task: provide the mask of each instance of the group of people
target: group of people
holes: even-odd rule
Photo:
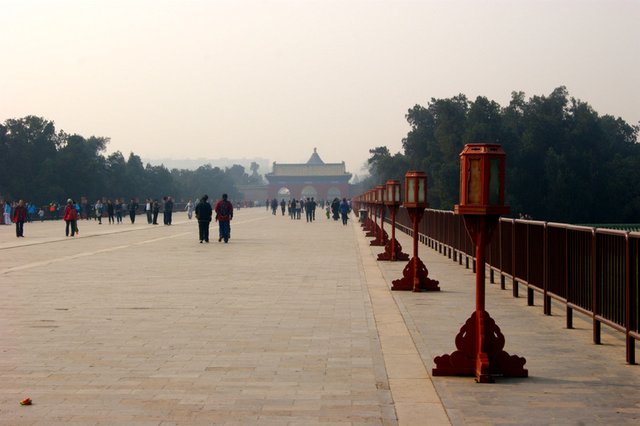
[[[348,219],[348,215],[351,210],[351,205],[349,201],[344,197],[341,202],[336,196],[332,202],[330,206],[331,213],[334,220],[342,219],[342,224],[347,226]],[[329,208],[327,208],[327,218],[329,218]]]
[[[136,199],[131,199],[129,203],[125,205],[124,200],[117,199],[113,202],[110,198],[104,204],[100,198],[93,204],[83,201],[82,205],[69,198],[62,208],[55,201],[37,210],[35,204],[29,204],[22,200],[15,202],[5,201],[2,205],[2,222],[6,225],[16,224],[16,237],[24,237],[24,223],[32,221],[36,213],[42,222],[45,218],[45,210],[48,212],[50,219],[58,219],[62,218],[65,222],[65,234],[72,237],[78,234],[78,221],[82,218],[89,219],[93,218],[102,224],[102,218],[106,215],[109,224],[122,224],[123,213],[127,212],[133,225],[140,208]],[[144,212],[146,213],[147,223],[157,225],[157,221],[160,210],[160,204],[157,199],[145,199]],[[163,199],[164,225],[172,225],[173,199],[166,195]]]
[[[305,213],[307,222],[313,222],[315,219],[315,214],[318,204],[313,197],[309,198],[297,200],[294,198],[288,201],[282,198],[279,203],[276,198],[266,201],[266,206],[267,210],[271,207],[272,214],[276,216],[279,205],[283,217],[287,211],[291,219],[301,219],[301,213]],[[343,226],[348,224],[348,215],[351,210],[351,206],[350,201],[345,198],[340,199],[336,197],[331,203],[327,202],[326,207],[326,213],[327,219],[333,217],[334,220],[342,219]]]
[[[2,223],[5,225],[10,225],[15,222],[15,211],[18,206],[20,206],[20,212],[24,206],[26,213],[26,217],[25,222],[30,222],[34,219],[36,215],[40,216],[42,218],[44,216],[44,212],[41,208],[39,212],[35,204],[26,202],[22,200],[11,202],[7,200],[2,205],[3,214],[2,217]]]
[[[295,198],[288,201],[288,202],[283,199],[278,203],[277,199],[267,200],[267,209],[270,205],[272,212],[275,216],[279,205],[282,216],[284,216],[286,211],[292,220],[300,220],[303,212],[305,213],[307,223],[315,221],[315,214],[318,203],[316,202],[314,197],[304,199],[296,200]]]
[[[116,199],[115,201],[108,199],[106,203],[106,209],[109,224],[121,224],[123,216],[123,211],[128,211],[131,223],[135,223],[136,214],[139,207],[138,203],[133,199],[131,199],[129,205],[125,204],[123,200]],[[100,200],[96,204],[102,205],[101,209],[105,209]],[[101,214],[98,221],[101,223]],[[97,211],[99,209],[94,209]]]
[[[136,199],[131,198],[129,204],[125,204],[123,200],[116,199],[115,203],[109,199],[104,205],[99,198],[92,207],[94,214],[94,218],[101,224],[104,213],[106,213],[109,224],[122,223],[123,212],[128,212],[131,224],[135,223],[136,217],[140,209],[140,206]],[[160,202],[156,199],[147,198],[144,204],[144,211],[148,224],[158,225],[157,221],[160,210]],[[164,225],[172,225],[172,215],[174,203],[170,196],[164,196],[162,200]]]
[[[233,205],[228,199],[228,194],[222,194],[222,199],[217,201],[214,207],[211,206],[208,195],[204,195],[199,201],[195,207],[195,214],[198,222],[199,232],[199,243],[209,243],[209,227],[215,211],[215,219],[219,224],[219,236],[218,241],[228,243],[230,236],[230,222],[233,218]]]

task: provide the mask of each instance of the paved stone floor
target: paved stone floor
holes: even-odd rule
[[[177,213],[172,226],[150,226],[144,221],[114,225],[81,220],[79,237],[64,238],[64,222],[27,223],[24,239],[16,239],[12,226],[0,227],[0,425],[105,424],[150,425],[255,424],[259,425],[528,424],[637,424],[640,419],[640,366],[625,366],[623,341],[618,333],[606,333],[603,345],[591,345],[589,323],[576,320],[576,330],[565,330],[560,308],[552,317],[543,316],[541,306],[527,307],[525,299],[514,299],[496,285],[488,285],[487,308],[506,336],[506,351],[526,357],[529,379],[500,379],[494,384],[476,384],[472,378],[430,377],[433,357],[455,350],[454,337],[473,309],[473,276],[470,271],[422,245],[421,256],[442,289],[439,293],[390,292],[390,281],[399,277],[404,264],[374,261],[380,248],[370,246],[355,222],[345,226],[321,216],[311,224],[271,214],[262,209],[242,209],[235,216],[230,243],[198,244],[196,223]],[[33,406],[18,405],[25,396],[33,399]],[[411,247],[408,237],[398,234],[403,246]]]

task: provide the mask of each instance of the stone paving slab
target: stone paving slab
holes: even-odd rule
[[[363,281],[353,229],[325,219],[311,224],[273,216],[260,209],[238,211],[233,222],[231,243],[198,244],[196,223],[177,217],[172,226],[150,226],[145,223],[110,225],[80,221],[80,237],[64,237],[63,222],[27,224],[24,239],[15,239],[12,228],[0,229],[0,322],[3,328],[0,337],[0,424],[253,424],[392,425],[397,423],[367,290]],[[17,402],[28,395],[35,404],[25,408]]]

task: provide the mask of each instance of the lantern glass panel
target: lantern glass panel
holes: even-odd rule
[[[401,199],[400,192],[400,185],[395,185],[395,193],[393,199],[396,203],[399,203]]]
[[[414,203],[416,202],[415,195],[415,179],[408,179],[406,191],[406,199],[405,201],[409,203]]]
[[[467,197],[467,204],[480,204],[482,199],[481,165],[481,158],[470,158],[468,164],[469,170],[468,168]]]
[[[489,203],[492,205],[501,205],[500,194],[500,179],[499,172],[500,160],[496,158],[492,159],[491,158],[490,167],[489,196]]]
[[[426,191],[425,184],[426,180],[422,178],[418,180],[419,185],[418,188],[418,202],[421,203],[425,203],[426,201],[425,197]]]

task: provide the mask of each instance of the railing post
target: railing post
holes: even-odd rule
[[[565,257],[564,261],[565,269],[565,290],[566,298],[567,302],[571,302],[571,288],[569,284],[569,264],[568,259],[569,233],[568,229],[564,227],[565,239]],[[567,329],[573,329],[573,311],[567,303],[566,307],[566,325]]]
[[[631,284],[630,273],[631,269],[630,262],[631,264],[630,253],[630,242],[629,233],[627,232],[625,236],[625,303],[625,330],[626,352],[626,360],[628,364],[635,364],[635,339],[630,336],[631,326],[631,322],[633,317],[632,312],[632,303],[633,293],[631,289]]]
[[[549,261],[548,257],[549,255],[548,244],[548,222],[545,221],[543,227],[543,311],[545,315],[551,315],[551,299],[548,293],[549,269],[548,265]]]
[[[528,222],[526,225],[526,272],[527,294],[527,306],[534,306],[534,293],[533,289],[528,285],[531,283],[530,272],[530,240],[529,236],[530,232],[530,225]]]
[[[591,276],[592,298],[592,312],[593,334],[593,340],[595,344],[601,344],[601,323],[596,319],[599,312],[598,305],[598,301],[599,301],[597,293],[598,288],[597,281],[597,241],[595,228],[592,228],[591,251]]]
[[[519,297],[518,292],[519,294],[518,283],[516,277],[516,254],[515,256],[516,248],[515,236],[516,234],[516,223],[515,219],[512,219],[512,277],[512,294],[514,298]]]

